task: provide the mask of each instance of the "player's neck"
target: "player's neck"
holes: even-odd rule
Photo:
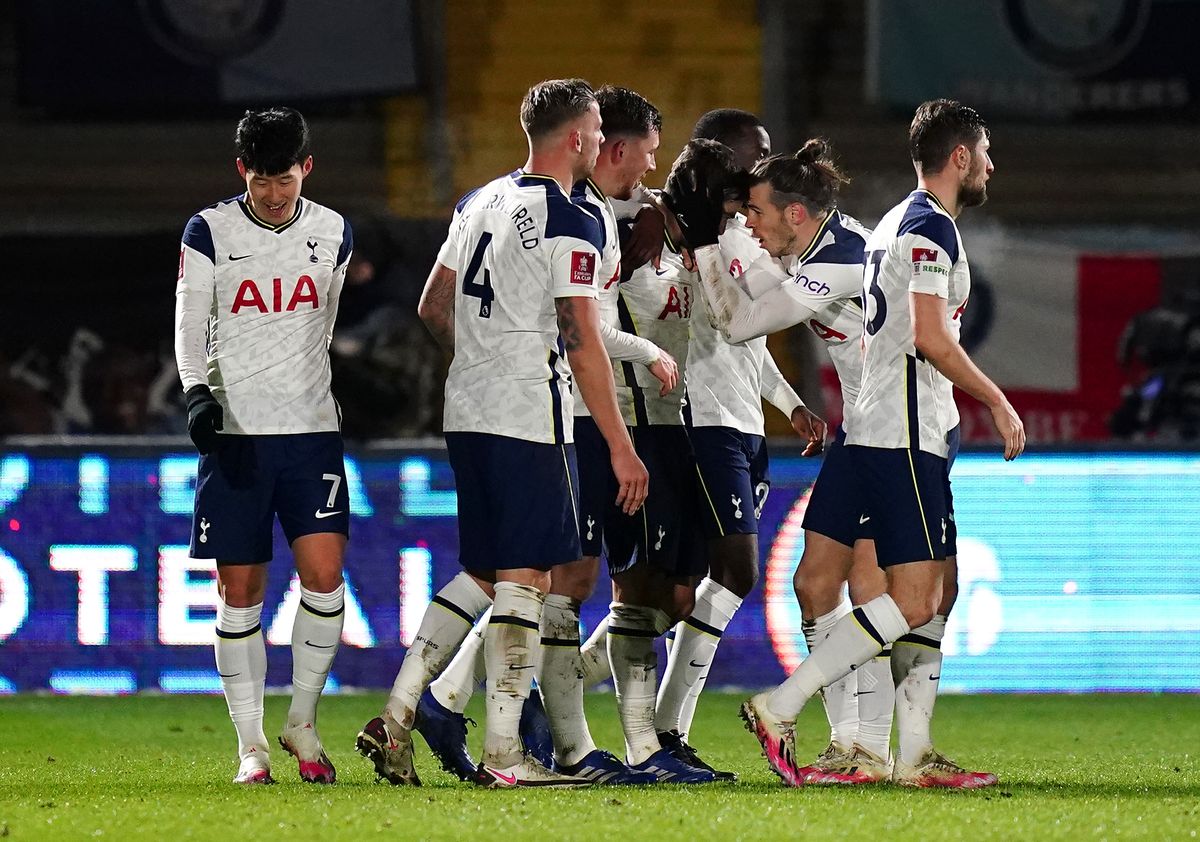
[[[958,204],[958,183],[935,177],[926,178],[918,175],[918,188],[931,194],[951,217],[956,219],[962,210]]]
[[[570,161],[559,160],[556,156],[534,154],[530,155],[522,169],[527,173],[549,176],[554,179],[565,193],[570,194],[574,184],[574,169]]]

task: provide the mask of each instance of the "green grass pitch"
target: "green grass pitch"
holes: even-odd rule
[[[716,766],[737,770],[740,782],[692,787],[604,788],[570,791],[484,791],[459,783],[438,769],[418,737],[417,764],[426,786],[408,789],[376,784],[369,765],[352,748],[357,729],[380,709],[381,694],[329,696],[322,703],[320,727],[328,750],[338,769],[338,783],[330,788],[300,784],[293,760],[278,749],[272,752],[277,787],[239,788],[229,782],[236,768],[233,734],[220,697],[57,698],[24,696],[0,698],[0,836],[12,839],[316,839],[594,840],[825,839],[1189,839],[1200,833],[1200,698],[1185,696],[1019,696],[941,698],[934,727],[939,747],[965,764],[998,772],[1001,785],[978,792],[907,791],[888,786],[848,789],[785,789],[769,771],[735,712],[742,696],[705,694],[693,730],[693,741]],[[598,743],[614,749],[622,744],[612,695],[595,695],[588,698],[589,720]],[[816,754],[828,738],[819,704],[806,710],[797,731],[802,755]],[[286,709],[285,697],[268,698],[267,734],[277,733]],[[481,731],[472,730],[472,749],[477,751]]]

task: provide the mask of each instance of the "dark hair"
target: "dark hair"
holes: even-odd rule
[[[760,119],[752,113],[741,109],[729,108],[710,110],[702,115],[695,125],[691,136],[693,139],[702,138],[713,140],[731,145],[738,140],[748,131],[762,126]]]
[[[772,189],[771,202],[781,209],[795,202],[801,203],[810,214],[816,215],[836,208],[839,189],[842,184],[849,183],[849,179],[837,168],[832,159],[832,150],[827,140],[819,137],[807,141],[801,149],[792,155],[777,154],[758,162],[751,171],[751,185],[769,183]]]
[[[245,168],[259,175],[272,176],[286,172],[298,163],[302,163],[310,156],[310,137],[308,125],[303,116],[296,110],[284,107],[275,107],[261,111],[247,111],[238,123],[235,135],[235,149]]]
[[[621,87],[606,85],[596,91],[596,99],[599,105],[602,122],[602,129],[606,138],[625,136],[645,137],[652,131],[662,131],[662,116],[658,109],[646,99],[635,91]]]
[[[531,139],[542,137],[584,114],[597,97],[589,83],[581,79],[556,79],[542,81],[530,88],[523,99],[520,110],[521,125]]]
[[[942,169],[954,149],[961,144],[972,148],[983,137],[988,136],[988,129],[983,119],[975,110],[956,101],[947,99],[937,99],[922,103],[916,111],[909,130],[909,146],[911,157],[923,173],[935,174]]]

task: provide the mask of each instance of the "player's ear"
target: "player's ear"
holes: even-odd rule
[[[970,157],[970,151],[964,144],[960,144],[952,151],[952,157],[955,164],[958,168],[969,171],[971,162]]]
[[[313,165],[313,156],[309,155],[304,161],[302,165],[302,173],[305,177],[312,171]]]
[[[244,179],[246,176],[247,170],[242,160],[239,156],[236,160],[236,167],[240,177]]]
[[[581,131],[578,129],[574,129],[569,133],[568,138],[572,151],[579,153],[582,151],[582,142]]]
[[[626,141],[622,139],[610,142],[610,150],[611,160],[616,163],[623,159],[626,149]]]

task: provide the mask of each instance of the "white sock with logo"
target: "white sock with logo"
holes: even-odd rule
[[[793,721],[810,698],[823,687],[828,686],[882,651],[883,647],[909,631],[901,611],[889,595],[885,594],[859,607],[836,622],[825,640],[818,643],[810,654],[785,681],[769,694],[766,707],[780,720]]]
[[[238,753],[242,758],[252,749],[268,756],[269,748],[263,729],[264,693],[267,668],[265,644],[261,627],[262,603],[247,607],[234,607],[220,602],[216,626],[215,659],[229,713],[238,737]]]
[[[435,595],[424,616],[400,669],[383,712],[384,720],[391,720],[388,726],[411,729],[420,695],[448,663],[478,618],[491,603],[487,595],[466,572],[459,574]]]
[[[537,670],[537,679],[553,738],[556,759],[563,765],[573,765],[596,748],[588,727],[584,713],[579,628],[579,603],[565,595],[549,594],[545,600],[541,623],[542,660]]]
[[[288,725],[307,723],[315,725],[317,707],[339,646],[344,620],[344,597],[345,585],[343,581],[332,593],[317,593],[300,587],[300,604],[295,617],[292,632],[293,678],[293,692],[287,720]]]
[[[445,669],[430,685],[431,694],[443,707],[456,713],[463,714],[479,685],[486,680],[486,666],[483,652],[485,635],[492,609],[488,608],[479,618]]]
[[[675,626],[675,642],[668,654],[667,665],[658,693],[655,726],[659,732],[672,731],[686,734],[691,724],[691,717],[703,687],[722,635],[742,603],[741,598],[711,578],[705,577],[697,588],[695,604],[691,616]],[[686,709],[688,713],[686,723],[683,718]]]
[[[616,602],[610,605],[611,621],[608,632],[608,646],[619,712],[626,743],[627,763],[640,764],[661,748],[654,724],[656,698],[657,656],[654,650],[654,640],[670,626],[662,610]]]
[[[890,753],[890,742],[896,694],[892,676],[890,656],[893,646],[889,646],[871,660],[861,665],[856,671],[858,686],[858,715],[859,719],[856,740],[857,744],[879,757],[886,759]]]
[[[521,710],[530,693],[534,669],[541,657],[540,624],[545,596],[537,588],[512,582],[498,582],[495,586],[495,601],[485,637],[484,648],[487,667],[486,720],[482,762],[496,768],[505,768],[520,761],[524,749],[519,730]]]
[[[859,718],[857,697],[858,681],[856,671],[852,671],[840,679],[820,690],[831,732],[831,740],[845,748],[851,748],[855,741]],[[838,621],[849,614],[853,608],[848,600],[843,600],[833,611],[802,624],[802,629],[810,654],[827,638]]]
[[[942,666],[941,643],[945,632],[947,616],[938,614],[928,623],[903,636],[894,644],[891,662],[896,698],[896,722],[900,762],[915,766],[924,753],[932,747],[930,728]]]

